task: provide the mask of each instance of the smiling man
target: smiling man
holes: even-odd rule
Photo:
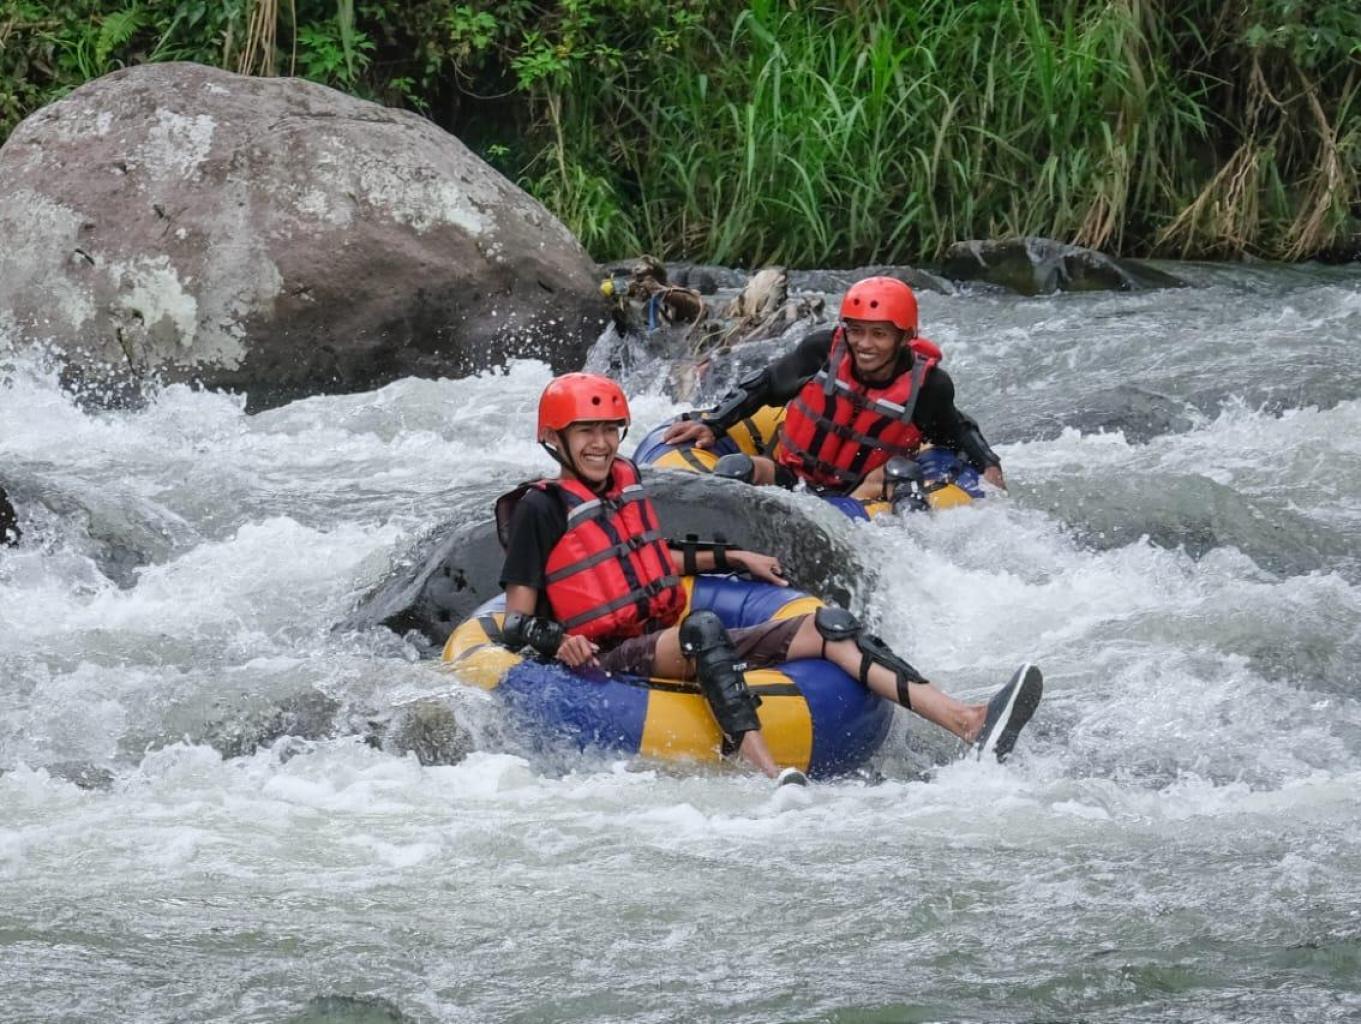
[[[764,405],[787,405],[785,418],[772,458],[756,457],[753,483],[792,487],[802,480],[816,490],[867,499],[884,498],[884,465],[895,456],[912,456],[926,442],[959,452],[994,486],[1006,488],[999,461],[975,421],[954,407],[954,382],[939,365],[941,350],[918,334],[917,299],[908,285],[891,277],[870,277],[849,288],[841,307],[840,325],[809,333],[790,354],[741,381],[715,408],[674,424],[663,438],[666,443],[709,447],[729,428]]]

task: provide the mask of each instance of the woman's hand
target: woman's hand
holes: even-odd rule
[[[986,468],[982,475],[983,479],[993,486],[1005,491],[1007,490],[1007,486],[1000,465],[991,465]]]
[[[559,645],[556,655],[557,659],[574,668],[579,668],[586,664],[599,665],[598,660],[595,656],[600,647],[583,636],[577,635],[567,635]]]
[[[740,567],[754,577],[782,587],[790,585],[784,577],[782,566],[775,557],[742,550],[729,550],[726,555],[730,564]]]
[[[716,442],[716,434],[712,428],[699,420],[681,420],[672,424],[663,436],[663,443],[671,445],[691,444],[698,448],[708,448]]]

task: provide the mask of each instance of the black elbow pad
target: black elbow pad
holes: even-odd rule
[[[508,612],[505,617],[502,629],[502,644],[511,650],[518,652],[528,645],[544,658],[554,658],[565,634],[562,625],[554,620],[538,616],[528,616],[518,612]]]
[[[759,369],[750,373],[739,381],[732,389],[722,396],[715,407],[701,414],[701,421],[721,431],[739,419],[749,410],[753,394],[762,386],[767,370]]]
[[[683,561],[683,576],[693,576],[697,574],[696,554],[700,551],[713,551],[715,561],[715,570],[721,572],[731,571],[732,566],[727,556],[728,551],[733,550],[734,546],[728,543],[722,534],[716,533],[712,541],[700,541],[697,534],[686,534],[683,541],[667,541],[670,548],[681,552]]]

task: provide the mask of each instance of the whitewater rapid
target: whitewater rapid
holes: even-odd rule
[[[485,514],[489,495],[549,468],[529,429],[548,370],[536,362],[465,380],[403,380],[371,394],[315,398],[249,417],[240,398],[168,387],[137,412],[82,411],[39,366],[12,360],[0,386],[0,478],[21,508],[26,542],[0,559],[0,1021],[1000,1021],[1343,1021],[1361,1018],[1361,372],[1361,274],[1353,270],[1181,267],[1192,289],[1020,299],[993,295],[922,296],[924,331],[944,347],[962,407],[978,417],[1004,461],[1012,496],[948,514],[841,527],[882,576],[869,610],[881,634],[951,693],[982,698],[1022,659],[1045,668],[1046,700],[1006,767],[954,760],[954,742],[902,714],[872,776],[776,793],[758,778],[531,752],[500,732],[494,701],[459,686],[398,636],[334,628],[434,523]],[[368,716],[434,692],[478,737],[478,749],[457,766],[424,766],[364,742]],[[280,708],[321,698],[328,726],[319,736],[273,740]],[[656,392],[634,399],[635,421],[646,427],[684,408]]]

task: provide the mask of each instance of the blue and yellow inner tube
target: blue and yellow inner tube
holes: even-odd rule
[[[719,762],[723,738],[707,704],[694,683],[569,669],[561,663],[522,658],[495,643],[503,619],[504,597],[485,603],[449,637],[443,652],[444,663],[464,682],[491,691],[504,702],[516,720],[537,735],[591,749],[669,760]],[[759,714],[763,732],[775,760],[819,778],[843,774],[859,768],[879,749],[888,733],[894,705],[879,698],[830,662],[803,658],[775,668],[747,670],[748,686],[762,698]],[[823,603],[817,598],[788,589],[736,577],[707,575],[684,579],[689,610],[711,609],[730,629],[814,612]]]
[[[785,417],[785,407],[765,406],[737,423],[709,449],[664,444],[662,438],[671,423],[657,426],[642,438],[633,456],[635,462],[668,469],[699,473],[710,473],[720,457],[739,452],[751,455],[770,455],[776,445],[779,428]],[[967,505],[984,496],[978,473],[959,455],[940,448],[927,447],[917,454],[916,459],[925,476],[927,501],[933,511]],[[867,519],[893,510],[887,501],[865,501],[841,495],[824,495],[823,499],[853,519]]]

